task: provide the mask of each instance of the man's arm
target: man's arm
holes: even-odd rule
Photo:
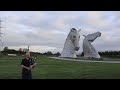
[[[23,68],[25,68],[29,70],[30,68],[23,65],[20,66]]]
[[[35,63],[29,67],[34,68],[35,67],[37,63]]]
[[[24,60],[25,62],[24,58],[21,63],[21,68],[24,68],[30,70],[30,67],[26,67],[24,64]]]

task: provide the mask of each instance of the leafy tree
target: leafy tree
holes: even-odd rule
[[[3,51],[7,51],[8,49],[8,47],[5,47]]]
[[[58,52],[54,54],[54,55],[58,57],[58,56],[62,55]]]

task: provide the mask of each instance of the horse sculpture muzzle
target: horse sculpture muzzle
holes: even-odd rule
[[[100,38],[101,34],[100,32],[98,38],[99,36]]]

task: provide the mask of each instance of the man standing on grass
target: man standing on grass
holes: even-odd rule
[[[22,79],[32,79],[32,73],[31,71],[36,65],[35,59],[34,61],[31,57],[30,59],[30,52],[26,52],[25,57],[22,61],[21,63],[22,71]]]

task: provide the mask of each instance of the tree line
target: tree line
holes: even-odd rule
[[[102,52],[98,52],[101,57],[120,57],[120,51],[104,51]],[[81,55],[77,55],[80,56],[84,56],[84,53],[82,51]]]
[[[3,55],[14,54],[19,55],[23,55],[27,52],[25,51],[28,51],[28,49],[23,49],[22,51],[21,47],[19,50],[10,49],[7,47],[5,47],[1,53]],[[51,51],[49,51],[44,53],[34,52],[30,52],[31,54],[31,56],[43,55],[48,56],[58,56],[62,55],[58,52],[53,54]]]
[[[5,47],[1,53],[4,55],[13,54],[20,55],[24,55],[27,50],[27,49],[22,50],[21,48],[18,50],[10,49],[7,47]],[[99,56],[105,57],[103,56],[108,57],[120,57],[120,51],[105,51],[103,52],[97,52],[101,55]],[[54,53],[54,54],[50,51],[44,53],[36,52],[31,52],[31,55],[39,55],[52,56],[60,56],[61,55],[60,52]],[[84,55],[83,51],[81,54],[77,55],[78,56],[84,56]]]

